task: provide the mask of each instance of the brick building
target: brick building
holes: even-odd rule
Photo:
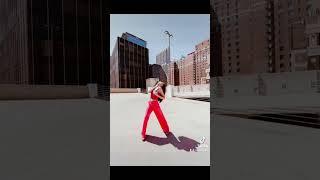
[[[189,53],[185,58],[178,61],[177,62],[178,69],[179,73],[179,81],[180,85],[194,85],[195,83],[195,77],[196,79],[195,72],[196,68],[195,63],[195,52],[191,52],[193,53]]]
[[[206,70],[210,68],[210,40],[206,40],[196,45],[195,48],[194,56],[195,60],[195,84],[203,84],[207,82],[206,80],[207,76]]]
[[[221,25],[221,37],[223,72],[224,75],[256,73],[257,72],[272,72],[274,68],[272,68],[274,59],[272,55],[273,51],[273,38],[272,31],[273,27],[272,18],[273,14],[272,3],[268,0],[258,0],[254,1],[248,0],[239,0],[227,1],[213,0],[213,8]]]

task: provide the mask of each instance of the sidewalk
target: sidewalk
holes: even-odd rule
[[[177,98],[170,98],[163,101],[160,105],[167,120],[171,130],[175,137],[172,136],[168,138],[163,133],[157,120],[153,112],[151,115],[148,125],[147,134],[152,135],[146,142],[141,142],[141,129],[149,95],[136,93],[128,94],[111,94],[110,99],[110,162],[111,166],[122,165],[144,165],[146,166],[169,165],[187,166],[191,165],[200,166],[210,166],[210,103],[206,102],[196,101]],[[204,144],[208,145],[208,148],[199,147],[197,152],[188,150],[199,143],[204,136],[206,138]]]

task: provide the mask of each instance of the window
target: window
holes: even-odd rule
[[[240,64],[239,60],[237,63],[237,66],[241,65]]]
[[[282,63],[280,63],[280,68],[284,68],[284,64]]]
[[[284,55],[280,55],[280,58],[281,60],[284,59]]]
[[[283,51],[284,50],[284,46],[280,46],[280,51]]]
[[[231,60],[231,57],[229,55],[228,59]]]
[[[235,44],[238,46],[239,44],[238,40]]]
[[[231,63],[229,63],[229,68],[231,65]]]
[[[231,43],[228,43],[228,47],[231,47]]]
[[[237,72],[240,72],[240,68],[239,69],[238,67]]]
[[[237,55],[236,58],[239,59],[239,55]]]

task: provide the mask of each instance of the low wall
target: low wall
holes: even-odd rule
[[[198,85],[188,85],[176,86],[172,86],[172,90],[171,92],[173,97],[210,97],[210,84],[200,84]]]
[[[111,88],[110,92],[113,93],[137,93],[141,92],[141,89],[139,88]]]
[[[228,76],[211,78],[212,89],[211,96],[216,97],[225,97],[248,96],[261,96],[276,95],[298,93],[314,93],[319,92],[320,86],[320,71],[305,71],[301,72],[296,72],[274,73],[266,73],[262,74],[246,75]]]
[[[87,86],[75,86],[55,85],[0,85],[0,100],[5,100],[36,99],[72,99],[85,98],[89,98],[89,91]]]

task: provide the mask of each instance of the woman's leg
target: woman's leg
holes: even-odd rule
[[[158,102],[157,101],[154,108],[154,112],[157,118],[164,133],[169,133],[169,127],[165,118]]]
[[[153,111],[153,107],[151,103],[152,102],[148,102],[148,107],[147,107],[144,119],[142,131],[141,133],[144,138],[146,134],[146,132],[147,125],[151,112]]]

